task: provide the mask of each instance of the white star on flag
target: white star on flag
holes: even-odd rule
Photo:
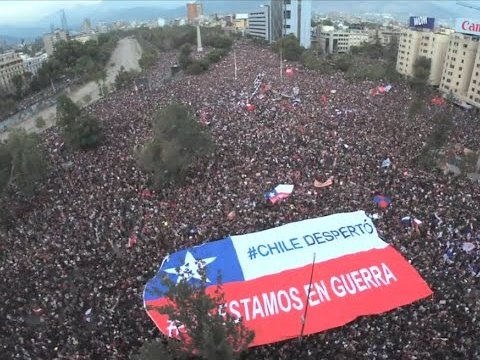
[[[163,270],[167,273],[178,275],[177,280],[177,285],[182,279],[186,279],[188,281],[193,278],[200,280],[202,279],[201,273],[200,275],[199,270],[204,268],[207,265],[215,261],[216,257],[212,257],[198,260],[194,258],[192,254],[187,250],[185,257],[183,265],[179,266],[177,272],[177,268],[171,268]],[[206,282],[210,282],[207,276]],[[192,268],[189,267],[192,266]]]

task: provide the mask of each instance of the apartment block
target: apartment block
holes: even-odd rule
[[[444,64],[444,60],[446,56],[449,40],[449,35],[446,34],[429,32],[426,31],[421,34],[420,48],[419,49],[418,56],[425,57],[431,60],[430,74],[429,79],[429,84],[435,86],[440,85]]]
[[[258,11],[249,13],[248,16],[248,28],[247,33],[251,36],[263,39],[268,41],[270,39],[269,18],[269,12],[267,8],[264,8]]]
[[[365,43],[369,42],[370,36],[368,31],[360,30],[334,30],[332,31],[320,31],[319,36],[319,42],[320,46],[325,52],[329,54],[336,53],[347,53],[351,47],[356,46],[360,46]]]
[[[45,52],[40,54],[36,54],[36,55],[32,57],[28,55],[24,54],[20,54],[20,56],[23,62],[24,71],[27,72],[31,73],[32,75],[36,75],[39,69],[40,69],[44,62],[48,61],[48,56]]]
[[[455,33],[449,37],[447,54],[445,59],[440,87],[441,91],[447,94],[451,94],[456,99],[480,106],[480,89],[478,86],[480,68],[476,66],[479,64],[479,38],[475,36],[465,35],[466,34]]]
[[[43,37],[44,46],[46,51],[49,56],[53,54],[54,50],[55,43],[56,43],[62,40],[64,41],[68,41],[68,33],[64,30],[57,29],[52,32],[53,33],[45,34]]]
[[[394,42],[398,42],[402,33],[402,31],[398,29],[399,30],[393,29],[378,29],[376,32],[376,36],[379,42],[382,46],[385,46],[390,44]]]
[[[0,88],[7,92],[13,92],[14,86],[12,80],[14,76],[19,74],[23,74],[24,70],[24,66],[23,61],[19,54],[12,51],[0,55]]]
[[[480,45],[477,50],[476,56],[472,72],[471,78],[467,95],[468,99],[467,102],[472,105],[477,106],[475,107],[480,108]]]
[[[413,76],[413,72],[415,61],[417,60],[419,51],[422,33],[421,31],[406,29],[401,34],[398,46],[398,51],[396,69],[398,73],[408,76]]]

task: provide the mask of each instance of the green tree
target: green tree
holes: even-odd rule
[[[336,69],[341,71],[343,72],[347,72],[350,68],[352,65],[352,57],[346,54],[342,54],[337,57],[334,64]]]
[[[451,132],[453,128],[453,124],[450,112],[438,112],[433,117],[432,121],[434,124],[433,130],[427,138],[427,142],[423,148],[418,159],[420,165],[426,169],[432,169],[436,164],[440,150],[446,146]]]
[[[125,71],[124,67],[122,65],[120,69],[120,70],[115,78],[115,86],[117,90],[121,89],[133,83],[134,80],[137,75],[137,74],[134,70],[129,71]]]
[[[0,97],[0,118],[3,118],[8,116],[12,113],[16,111],[17,106],[17,102],[12,98],[3,97]]]
[[[300,44],[299,40],[292,34],[282,38],[276,42],[273,46],[273,50],[278,53],[282,52],[283,58],[289,61],[299,61],[304,51],[304,49]]]
[[[185,44],[180,48],[180,52],[178,56],[179,66],[184,70],[192,63],[191,54],[192,50],[190,44]]]
[[[185,70],[187,74],[192,75],[198,75],[208,70],[209,66],[209,62],[206,60],[201,59],[203,60],[195,60],[190,63]]]
[[[155,114],[153,120],[154,138],[145,145],[138,155],[138,160],[143,169],[152,173],[155,186],[159,187],[171,181],[181,181],[185,175],[188,168],[200,157],[209,153],[213,146],[209,134],[204,131],[193,117],[187,107],[181,104],[174,103],[162,109]]]
[[[169,304],[161,307],[152,307],[148,310],[157,311],[162,314],[168,315],[169,319],[183,325],[183,331],[179,331],[179,342],[169,341],[167,346],[178,358],[185,358],[195,353],[200,359],[213,360],[228,360],[239,359],[242,353],[254,339],[254,332],[246,328],[242,320],[231,315],[225,309],[226,302],[220,279],[217,286],[212,294],[207,293],[207,279],[206,272],[199,263],[198,271],[201,275],[201,280],[192,282],[187,274],[179,282],[175,283],[168,278],[162,280],[167,289],[165,296],[169,300]],[[159,351],[165,345],[157,343]]]
[[[16,96],[19,100],[21,97],[23,92],[23,88],[25,83],[24,78],[22,74],[15,74],[12,78],[12,82],[15,88]]]
[[[99,121],[94,117],[82,111],[71,99],[64,95],[62,95],[57,100],[57,124],[62,130],[66,143],[73,147],[85,149],[96,146],[101,140],[103,136],[103,132]]]
[[[421,93],[425,91],[428,81],[430,74],[431,60],[425,57],[421,56],[415,61],[413,69],[413,76],[410,80],[411,86],[417,91]]]
[[[36,134],[28,134],[23,130],[16,129],[11,131],[5,143],[0,143],[0,191],[2,191],[7,187],[13,185],[21,191],[27,194],[33,193],[36,183],[43,179],[47,173],[47,162],[45,153],[40,145],[40,140]]]
[[[103,137],[103,131],[101,126],[98,120],[94,117],[84,112],[82,112],[75,122],[71,128],[65,129],[65,135],[67,143],[75,147],[85,149],[94,147],[99,144]]]
[[[81,110],[70,98],[65,95],[62,95],[57,98],[56,115],[56,119],[57,125],[61,128],[67,128],[73,126],[74,123],[77,117],[79,117]]]
[[[217,49],[210,51],[207,55],[207,60],[211,63],[216,63],[220,61],[227,53],[227,51],[223,49]]]

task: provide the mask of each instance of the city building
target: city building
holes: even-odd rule
[[[329,54],[336,53],[345,53],[349,52],[350,48],[354,46],[360,46],[365,43],[369,42],[369,35],[368,31],[362,30],[334,30],[332,31],[320,31],[318,38],[320,47],[324,52]]]
[[[266,40],[268,41],[270,39],[269,28],[269,8],[264,7],[258,11],[249,13],[248,16],[248,29],[247,31],[248,35]]]
[[[84,33],[78,34],[70,38],[73,40],[78,41],[82,43],[92,40],[96,41],[98,39],[98,35],[94,33],[87,34]]]
[[[190,2],[192,3],[187,3],[187,19],[189,23],[193,22],[198,21],[199,18],[203,16],[203,4],[196,2]]]
[[[15,75],[23,74],[24,68],[23,61],[19,54],[12,51],[5,53],[0,55],[0,89],[6,92],[11,92],[15,89],[12,81],[12,79]]]
[[[46,51],[49,56],[53,54],[54,52],[54,44],[61,40],[68,41],[68,35],[67,31],[59,29],[55,29],[52,33],[45,34],[43,37],[44,46]]]
[[[45,53],[39,53],[32,57],[26,54],[21,53],[20,56],[23,62],[24,71],[27,72],[31,73],[32,75],[36,75],[38,71],[38,70],[42,65],[48,59],[48,55]]]
[[[166,20],[163,18],[159,18],[158,17],[157,22],[158,27],[164,27],[166,24]]]
[[[379,41],[380,45],[385,46],[395,42],[398,43],[402,33],[402,29],[377,29],[375,32],[375,41]]]
[[[479,84],[480,78],[479,74],[480,70],[479,37],[465,34],[456,33],[451,35],[448,44],[448,48],[444,64],[441,81],[439,89],[446,94],[450,94],[456,99],[480,107],[480,89]]]
[[[439,86],[441,81],[449,40],[450,36],[447,31],[438,32],[427,29],[415,29],[405,29],[400,36],[396,68],[399,73],[410,77],[414,77],[414,65],[419,57],[424,57],[431,60],[429,84],[433,86]]]
[[[440,85],[443,69],[449,41],[449,35],[442,33],[424,31],[421,35],[420,44],[418,55],[430,59],[431,63],[430,67],[429,84],[433,86],[437,86]]]
[[[83,22],[82,24],[81,31],[86,34],[92,33],[93,31],[92,25],[90,19],[86,18]]]
[[[280,38],[291,34],[295,35],[299,40],[301,45],[306,48],[310,48],[311,44],[311,30],[312,8],[311,0],[271,0],[270,4],[265,6],[269,12],[269,16],[271,20],[269,25],[270,29],[270,41],[276,41]]]
[[[241,13],[243,14],[238,13],[240,14],[235,14],[232,20],[232,22],[236,31],[245,32],[248,26],[249,13]]]
[[[420,46],[422,31],[419,31],[411,29],[405,29],[402,33],[399,40],[397,58],[396,69],[398,73],[408,76],[413,76],[414,72],[414,64],[418,58],[418,54]]]

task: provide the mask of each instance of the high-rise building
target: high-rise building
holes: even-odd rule
[[[275,41],[282,37],[292,34],[296,36],[299,40],[301,45],[308,49],[311,45],[311,29],[312,7],[311,0],[271,0],[269,7],[271,21],[270,25],[271,41]]]
[[[90,19],[86,18],[85,18],[82,24],[82,28],[81,29],[83,33],[87,33],[87,34],[92,32],[92,27]]]
[[[53,54],[54,50],[54,44],[61,40],[68,41],[68,34],[65,30],[56,29],[51,33],[45,34],[43,37],[44,46],[46,51],[49,56]]]
[[[12,80],[15,75],[23,74],[24,68],[23,61],[19,54],[12,51],[5,53],[0,55],[0,88],[7,92],[12,92],[14,87]]]
[[[398,51],[396,68],[399,73],[410,77],[414,77],[414,67],[416,62],[419,57],[424,57],[431,60],[430,73],[428,81],[430,85],[436,86],[440,85],[449,41],[450,33],[445,31],[440,32],[427,29],[405,29],[400,36]]]
[[[480,78],[479,74],[480,70],[479,49],[479,37],[456,33],[451,35],[448,44],[448,49],[446,54],[440,86],[440,90],[447,94],[451,94],[456,99],[470,103],[476,106],[480,106],[480,91],[479,82]]]
[[[420,45],[421,35],[421,31],[407,29],[401,34],[398,47],[396,70],[401,74],[412,77],[414,73],[414,65],[418,57],[418,53]]]
[[[202,15],[203,17],[203,6],[201,3],[195,2],[190,2],[192,3],[187,3],[187,18],[188,22],[194,22],[198,20]]]
[[[269,41],[269,12],[268,8],[264,7],[260,10],[255,12],[248,13],[248,35],[263,39]]]

